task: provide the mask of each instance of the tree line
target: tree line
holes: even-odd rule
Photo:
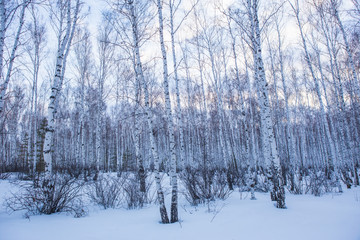
[[[326,183],[341,193],[343,183],[348,187],[359,185],[359,97],[360,41],[359,34],[360,6],[357,1],[343,3],[339,0],[280,1],[239,0],[227,5],[216,2],[175,0],[162,1],[122,0],[106,0],[95,36],[86,20],[91,17],[87,3],[79,0],[45,1],[27,0],[0,0],[0,69],[1,73],[0,118],[0,153],[1,173],[20,172],[29,176],[42,175],[48,179],[57,173],[98,180],[100,174],[106,172],[135,172],[139,181],[139,192],[145,192],[148,173],[153,171],[162,223],[178,222],[178,176],[191,191],[196,173],[202,173],[203,188],[210,188],[212,175],[223,174],[230,189],[240,185],[245,186],[255,200],[255,191],[269,191],[278,208],[285,208],[285,187],[291,193],[303,193],[303,185],[309,177],[319,185]],[[170,216],[167,212],[161,177],[164,172],[170,176],[171,194]],[[194,201],[200,196],[190,191]]]

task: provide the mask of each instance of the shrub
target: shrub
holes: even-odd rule
[[[148,201],[148,194],[151,186],[151,182],[147,181],[146,182],[144,191],[141,191],[140,183],[139,174],[127,174],[126,179],[126,181],[124,185],[124,196],[127,208],[130,209],[140,208],[144,206]],[[145,175],[145,179],[147,179],[146,173]]]
[[[309,170],[309,175],[305,180],[305,193],[309,193],[309,192],[315,196],[320,196],[327,192],[332,192],[333,190],[333,186],[336,184],[332,180],[328,178],[326,171],[324,169],[312,168],[310,169]]]
[[[5,203],[7,208],[12,211],[26,210],[25,217],[29,217],[33,215],[50,214],[60,212],[66,212],[74,214],[74,217],[80,217],[86,215],[87,212],[84,208],[81,199],[81,195],[80,191],[83,185],[78,181],[77,181],[67,176],[56,175],[50,178],[46,178],[42,177],[30,182],[15,183],[20,187],[20,191],[16,193],[13,193],[11,197],[6,199]]]
[[[300,168],[299,170],[295,171],[292,172],[288,174],[288,181],[287,188],[290,193],[298,195],[303,193],[303,178],[304,178],[303,174],[304,174]]]
[[[101,206],[105,209],[110,208],[115,208],[120,206],[122,202],[123,198],[122,191],[122,187],[124,186],[126,178],[122,176],[120,177],[100,176],[97,180],[92,182],[89,186],[89,190],[87,193],[91,201]]]
[[[6,172],[4,173],[0,173],[0,179],[3,180],[8,179],[11,175],[11,173]]]
[[[231,192],[229,188],[227,176],[227,172],[225,169],[215,168],[208,168],[202,167],[198,169],[186,167],[180,175],[181,180],[184,182],[185,190],[184,194],[189,203],[196,205],[200,203],[203,203],[217,199],[221,199],[223,200],[227,198]]]

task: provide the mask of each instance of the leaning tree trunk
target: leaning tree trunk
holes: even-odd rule
[[[274,134],[272,118],[271,117],[271,112],[268,89],[268,83],[266,82],[265,73],[261,50],[261,40],[259,22],[257,13],[258,5],[258,1],[256,0],[252,2],[248,0],[249,13],[253,34],[253,51],[255,67],[255,75],[258,86],[260,92],[259,97],[262,133],[263,149],[265,161],[268,169],[269,169],[273,185],[271,192],[272,199],[277,201],[276,208],[286,208],[285,203],[285,193],[281,175],[280,172],[280,161],[278,153]]]

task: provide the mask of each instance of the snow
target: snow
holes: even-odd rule
[[[288,193],[286,197],[287,209],[276,209],[268,194],[262,193],[256,193],[257,200],[250,200],[250,194],[234,191],[227,200],[214,202],[196,207],[189,205],[181,196],[179,208],[180,223],[164,225],[159,223],[159,214],[158,207],[153,204],[141,209],[134,210],[116,209],[101,210],[94,206],[89,206],[89,215],[82,218],[75,218],[64,213],[51,215],[34,216],[29,219],[22,218],[24,212],[16,212],[9,215],[2,203],[13,187],[8,180],[0,180],[0,240],[41,240],[45,239],[58,240],[79,240],[83,239],[96,240],[109,240],[164,239],[169,240],[200,239],[222,239],[226,240],[241,239],[313,240],[317,239],[336,240],[360,240],[360,188],[344,189],[344,194],[327,194],[320,197],[315,197],[311,195],[293,195]]]

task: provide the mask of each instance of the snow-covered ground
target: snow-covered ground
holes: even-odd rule
[[[116,209],[102,210],[92,206],[88,216],[81,218],[75,218],[64,213],[60,214],[35,216],[25,220],[22,212],[16,212],[8,215],[2,203],[0,207],[0,240],[83,240],[133,240],[138,239],[159,240],[163,239],[170,240],[214,239],[221,240],[243,239],[292,240],[360,240],[360,187],[349,190],[345,189],[343,194],[327,194],[320,197],[315,197],[311,195],[286,195],[287,210],[276,209],[270,200],[268,194],[257,193],[255,201],[250,200],[248,193],[233,192],[231,196],[226,200],[196,207],[190,206],[181,196],[179,209],[180,223],[164,225],[159,223],[159,214],[157,205],[151,205],[142,209],[134,210]],[[12,187],[8,180],[0,180],[0,201],[2,202]]]

